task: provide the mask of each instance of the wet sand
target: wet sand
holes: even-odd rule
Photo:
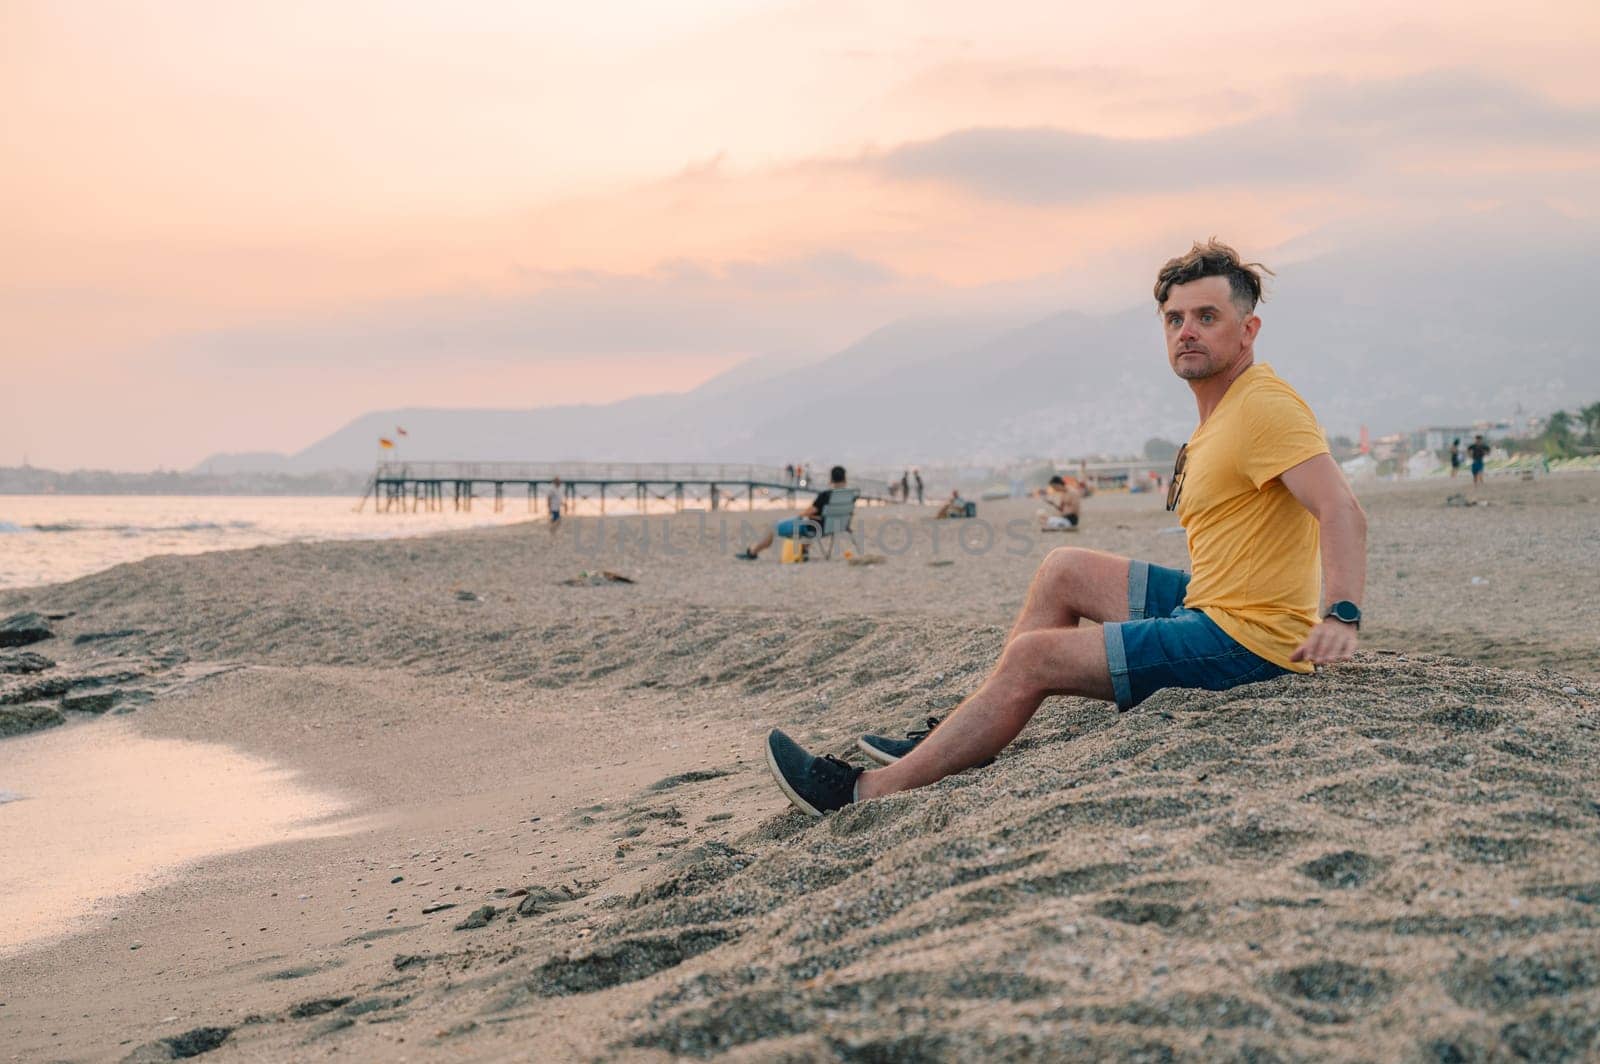
[[[337,821],[343,802],[299,787],[290,772],[217,744],[144,737],[124,718],[46,730],[7,741],[0,776],[16,799],[0,819],[7,857],[0,867],[0,896],[7,900],[0,918],[0,958],[59,937],[82,923],[95,924],[97,908],[115,909],[118,898],[137,892],[193,861],[260,845],[360,829]]]
[[[1319,1059],[1582,1059],[1600,1048],[1600,789],[1592,766],[1600,762],[1600,476],[1490,483],[1476,507],[1444,506],[1460,482],[1369,487],[1370,581],[1362,656],[1354,665],[1219,694],[1163,693],[1129,715],[1078,699],[1054,699],[994,767],[816,822],[791,813],[768,780],[758,744],[773,723],[828,751],[847,755],[858,732],[902,730],[957,703],[988,671],[1039,558],[1056,545],[1086,546],[1182,565],[1183,543],[1155,498],[1095,497],[1080,534],[1037,535],[1026,501],[982,505],[995,537],[898,508],[867,516],[876,565],[735,563],[715,530],[690,517],[648,523],[579,521],[553,540],[540,525],[393,542],[298,545],[189,558],[156,558],[57,587],[0,595],[0,608],[73,612],[38,650],[76,668],[126,655],[246,666],[167,690],[129,716],[76,727],[129,726],[142,740],[216,743],[293,770],[303,787],[342,797],[361,829],[216,855],[150,884],[48,948],[19,952],[0,968],[0,1043],[19,1059],[160,1059],[217,1042],[204,1059],[620,1060]],[[581,569],[632,575],[635,585],[561,586]]]

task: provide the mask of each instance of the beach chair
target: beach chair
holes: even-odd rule
[[[797,550],[807,550],[813,543],[822,549],[824,559],[831,559],[836,536],[844,534],[854,546],[858,554],[863,553],[859,535],[852,527],[854,509],[860,492],[854,488],[837,488],[832,490],[828,501],[818,518],[796,523],[795,536]],[[816,531],[814,536],[803,537],[800,533],[808,526]]]

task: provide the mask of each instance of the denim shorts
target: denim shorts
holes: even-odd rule
[[[798,538],[814,538],[818,533],[819,525],[815,520],[804,518],[792,518],[778,522],[775,528],[775,534],[781,538],[796,538],[798,525]]]
[[[1116,706],[1126,711],[1161,689],[1171,687],[1222,690],[1283,675],[1289,671],[1254,654],[1233,639],[1202,612],[1182,606],[1191,574],[1137,560],[1131,562],[1129,577],[1129,621],[1105,624],[1103,630]]]

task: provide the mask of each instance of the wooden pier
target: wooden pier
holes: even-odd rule
[[[809,503],[811,495],[827,487],[826,469],[800,483],[778,467],[695,463],[589,463],[380,461],[359,509],[372,497],[376,513],[471,511],[476,500],[492,505],[495,513],[503,512],[510,491],[524,492],[528,511],[536,513],[559,478],[563,510],[574,511],[578,502],[597,501],[603,516],[607,501],[632,501],[640,514],[653,502],[670,503],[675,511],[702,506],[714,512],[744,502],[752,511],[758,502],[779,501],[792,508]],[[861,491],[860,502],[888,503],[888,482],[852,479],[849,483]]]

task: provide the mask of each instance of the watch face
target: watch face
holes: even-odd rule
[[[1331,614],[1337,619],[1346,623],[1354,623],[1360,619],[1360,611],[1355,605],[1346,601],[1342,601],[1333,605],[1330,609]]]

